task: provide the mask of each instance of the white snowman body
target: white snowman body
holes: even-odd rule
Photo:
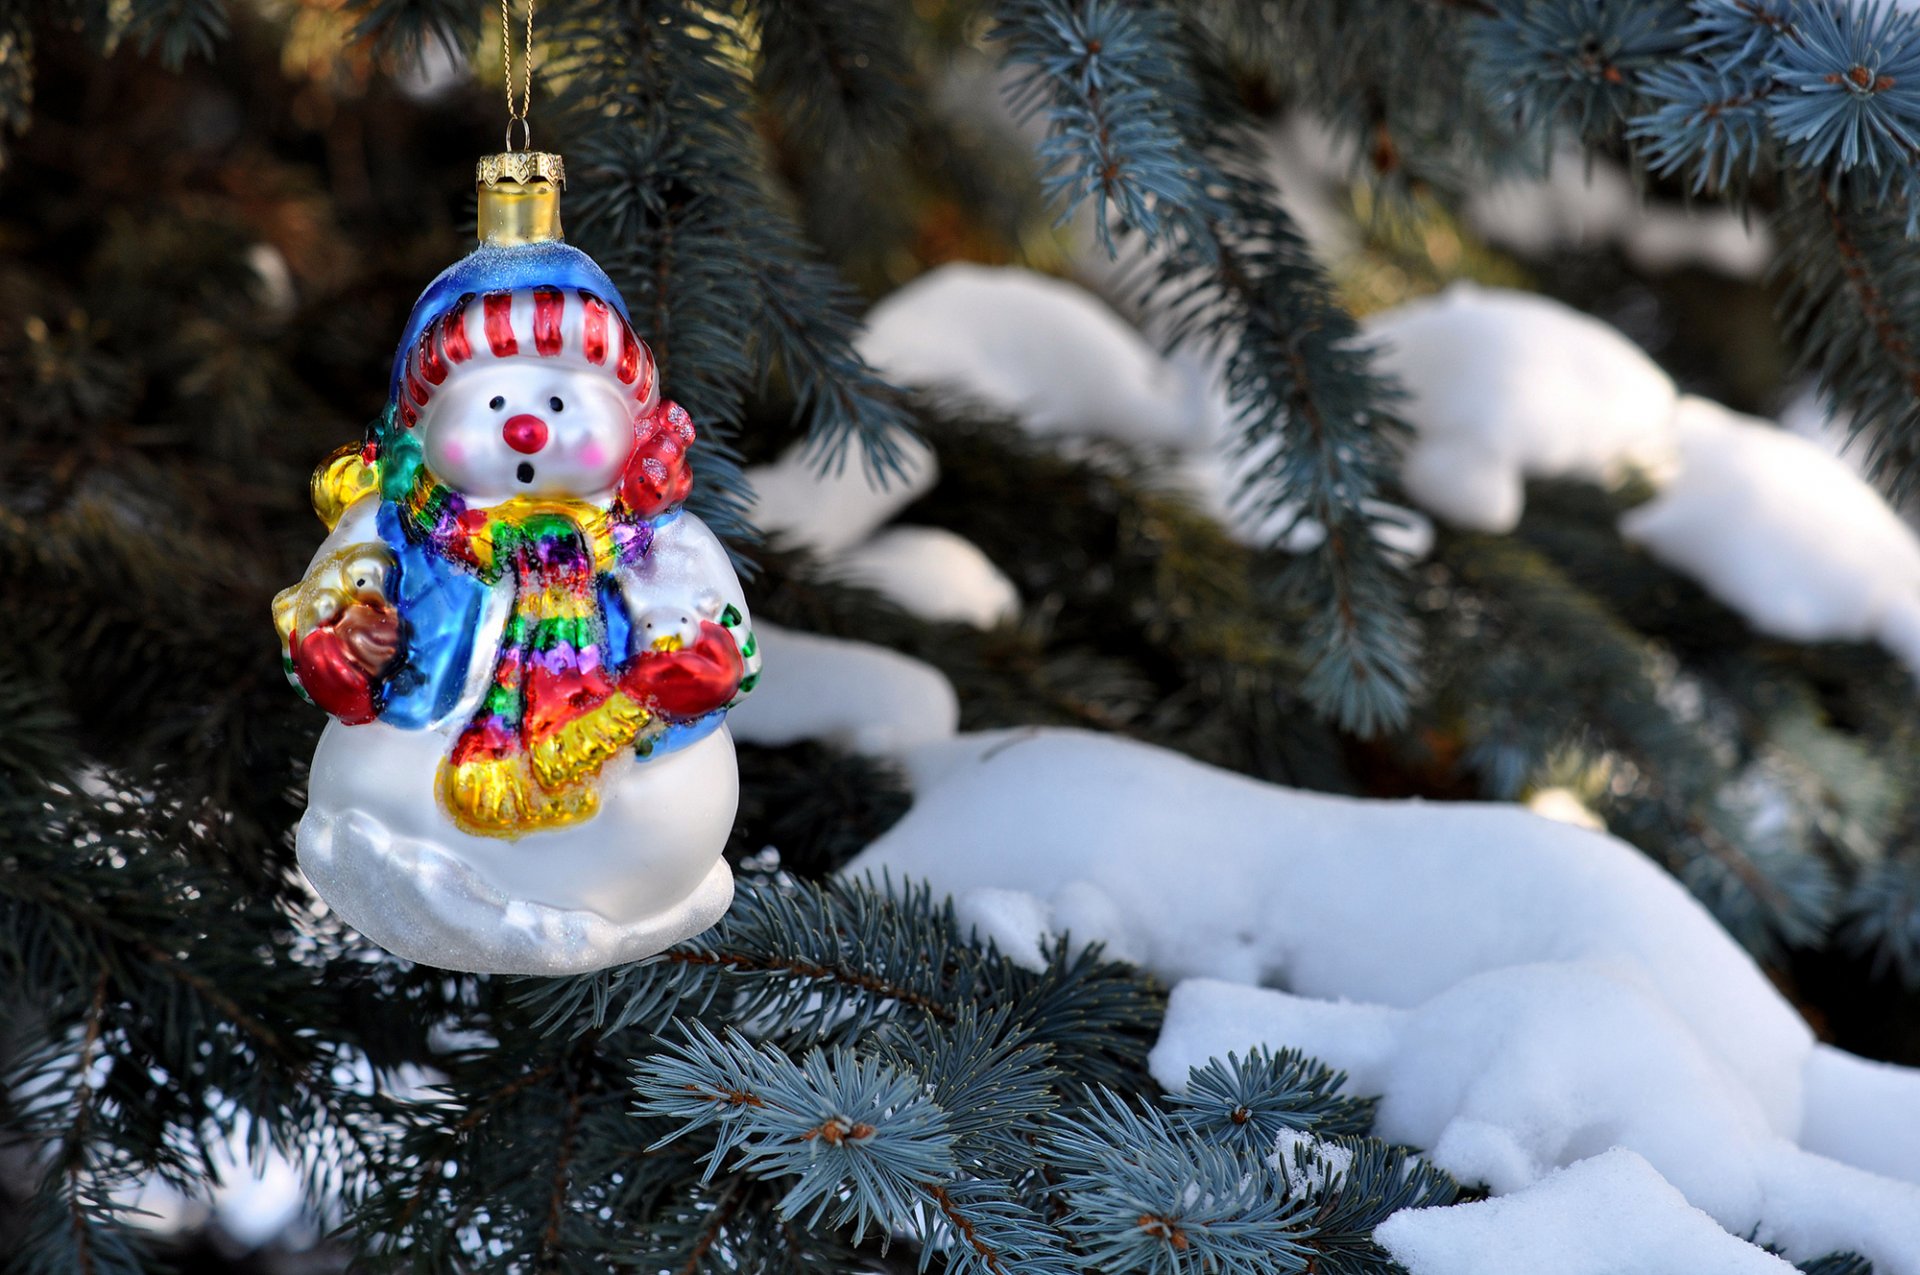
[[[603,764],[596,781],[599,809],[584,821],[509,837],[475,835],[456,824],[437,798],[440,765],[488,691],[515,599],[511,573],[487,587],[459,700],[423,729],[333,721],[325,728],[312,765],[308,808],[296,834],[299,863],[316,890],[343,919],[395,954],[439,967],[493,973],[560,975],[583,972],[650,955],[710,927],[728,909],[734,885],[722,852],[737,808],[738,780],[733,743],[723,723],[644,757],[630,747]],[[504,359],[466,374],[423,408],[415,426],[432,472],[477,509],[528,494],[609,508],[634,439],[634,416],[647,406],[610,389],[604,373],[551,360]],[[751,633],[745,599],[724,547],[699,518],[680,510],[657,521],[649,551],[615,576],[639,648],[661,637],[681,637],[732,608],[736,643]],[[359,545],[378,545],[379,496],[369,495],[348,509],[316,554],[311,572]]]

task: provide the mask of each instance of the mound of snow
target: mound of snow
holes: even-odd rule
[[[1803,1258],[1847,1248],[1866,1254],[1888,1272],[1920,1270],[1920,1186],[1894,1182],[1810,1153],[1773,1128],[1747,1088],[1704,1049],[1689,1027],[1633,967],[1583,962],[1554,962],[1492,970],[1465,980],[1412,1010],[1310,999],[1261,988],[1194,978],[1176,986],[1151,1064],[1156,1078],[1170,1090],[1184,1087],[1190,1067],[1254,1044],[1295,1047],[1348,1072],[1351,1093],[1382,1096],[1375,1132],[1387,1140],[1426,1148],[1433,1161],[1465,1182],[1484,1184],[1499,1194],[1525,1191],[1553,1171],[1616,1146],[1632,1151],[1691,1203],[1735,1233],[1752,1233]]]
[[[954,391],[967,400],[1013,416],[1034,434],[1114,437],[1143,446],[1184,447],[1195,444],[1195,428],[1205,428],[1206,400],[1192,377],[1184,375],[1109,307],[1079,286],[1025,269],[953,263],[928,272],[882,300],[869,312],[858,350],[879,373],[897,384]]]
[[[1051,903],[1062,891],[1097,892],[1110,903],[1110,931],[1073,931],[1079,940],[1120,941],[1168,980],[1195,976],[1287,986],[1298,993],[1412,1008],[1478,972],[1544,960],[1611,960],[1638,966],[1724,1063],[1758,1093],[1774,1127],[1793,1128],[1800,1112],[1800,1073],[1813,1039],[1805,1025],[1699,903],[1645,857],[1607,836],[1543,819],[1509,805],[1351,799],[1272,786],[1137,742],[1090,732],[1034,730],[970,734],[915,750],[905,758],[916,800],[908,814],[848,866],[849,873],[889,870],[955,893],[985,887],[1023,890]]]
[[[1920,1070],[1867,1060],[1827,1046],[1818,1046],[1810,1060],[1800,1141],[1809,1151],[1850,1162],[1884,1175],[1920,1184]],[[1859,1139],[1858,1130],[1876,1129],[1878,1139],[1869,1142]]]
[[[858,752],[885,756],[955,734],[958,718],[957,696],[949,680],[930,665],[874,644],[800,632],[761,622],[755,629],[767,674],[749,695],[728,714],[728,726],[737,740],[776,748],[807,740],[819,740]]]
[[[1687,1201],[1641,1158],[1628,1151],[1614,1149],[1566,1168],[1511,1196],[1457,1206],[1401,1211],[1377,1228],[1373,1238],[1414,1275],[1485,1275],[1489,1272],[1533,1272],[1548,1275],[1795,1275],[1793,1265],[1727,1233]]]
[[[914,878],[977,902],[1004,944],[1037,913],[1005,891],[1032,896],[1046,933],[1110,942],[1165,977],[1224,980],[1179,988],[1153,1063],[1164,1082],[1179,1083],[1191,1063],[1263,1042],[1299,1046],[1351,1071],[1355,1088],[1382,1094],[1382,1123],[1469,1174],[1511,1191],[1622,1141],[1676,1179],[1673,1185],[1728,1225],[1758,1225],[1799,1254],[1853,1246],[1890,1262],[1883,1272],[1920,1272],[1920,1190],[1837,1162],[1896,1172],[1917,1158],[1883,1144],[1920,1109],[1920,1076],[1849,1065],[1833,1051],[1816,1051],[1810,1031],[1739,947],[1677,883],[1621,841],[1507,806],[1348,799],[1269,786],[1148,745],[1085,732],[1040,730],[962,736],[914,750],[905,758],[917,797],[911,811],[846,869]],[[1804,1126],[1818,1131],[1820,1156],[1795,1144]]]
[[[1920,673],[1920,540],[1868,483],[1820,445],[1755,418],[1741,416],[1703,398],[1683,398],[1675,419],[1682,467],[1656,498],[1624,515],[1620,531],[1665,564],[1689,576],[1764,632],[1794,641],[1877,640]]]
[[[1654,362],[1612,327],[1549,299],[1519,292],[1456,284],[1442,294],[1375,315],[1365,326],[1379,350],[1378,367],[1398,378],[1409,395],[1402,412],[1415,429],[1402,469],[1406,490],[1423,508],[1456,525],[1489,532],[1509,532],[1520,519],[1525,478],[1572,477],[1612,483],[1635,468],[1660,473],[1671,463],[1676,386]]]
[[[945,529],[899,525],[877,533],[872,538],[841,553],[833,561],[838,574],[845,580],[872,588],[916,616],[933,622],[956,622],[987,629],[1018,616],[1020,598],[1012,582],[971,542]]]
[[[902,472],[883,481],[867,472],[857,457],[848,457],[842,466],[824,471],[803,445],[792,448],[773,464],[750,467],[745,473],[756,497],[750,515],[762,531],[779,534],[792,544],[829,556],[861,542],[901,510],[933,487],[938,478],[937,460],[925,443],[907,439],[903,444]]]

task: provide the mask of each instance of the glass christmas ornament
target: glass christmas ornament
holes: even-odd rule
[[[661,397],[654,362],[606,273],[561,237],[559,157],[518,151],[479,162],[480,247],[431,282],[412,311],[394,360],[388,406],[364,444],[330,456],[313,475],[313,506],[330,529],[301,582],[274,600],[285,667],[296,688],[332,716],[319,742],[296,850],[307,879],[336,912],[390,952],[441,968],[496,973],[570,975],[648,956],[711,926],[730,904],[733,878],[721,854],[737,804],[737,766],[723,717],[756,680],[758,661],[743,593],[722,544],[683,504],[694,481],[687,451],[696,431],[686,412]]]

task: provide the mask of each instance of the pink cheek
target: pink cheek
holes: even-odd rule
[[[607,459],[607,451],[601,443],[594,441],[587,444],[580,453],[580,459],[583,464],[589,467],[596,468],[602,465]]]
[[[441,449],[444,460],[448,463],[455,464],[462,463],[467,457],[467,451],[462,443],[449,441]]]

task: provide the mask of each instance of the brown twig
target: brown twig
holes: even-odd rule
[[[552,1180],[547,1224],[542,1237],[543,1255],[550,1255],[558,1250],[562,1223],[571,1186],[571,1172],[582,1116],[582,1105],[579,1088],[569,1070],[566,1085],[568,1110],[561,1134]]]
[[[74,1092],[75,1117],[65,1139],[65,1161],[71,1228],[81,1275],[92,1275],[95,1265],[85,1213],[79,1206],[80,1181],[85,1139],[91,1120],[92,1085],[88,1077],[104,1027],[104,1013],[109,974],[104,967],[97,976],[86,1019],[86,1027],[77,1059],[79,1083]]]

